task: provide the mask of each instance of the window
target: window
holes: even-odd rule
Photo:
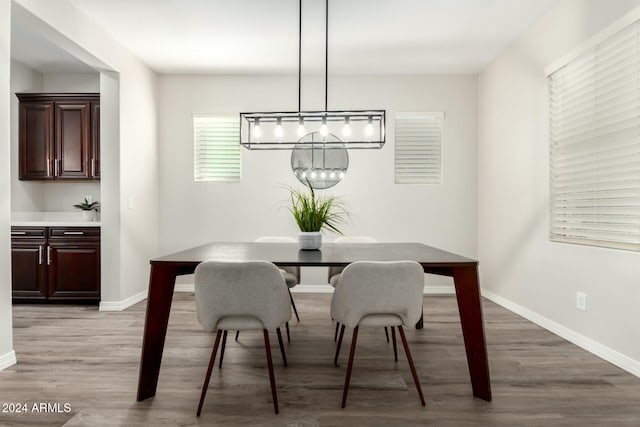
[[[550,98],[550,159],[551,169],[550,186],[551,208],[550,229],[551,240],[624,249],[640,250],[640,83],[639,24],[635,23],[612,35],[576,57],[549,76]]]
[[[442,154],[442,132],[444,112],[418,112],[416,113],[396,113],[395,118],[395,184],[441,184]]]
[[[239,139],[239,119],[237,115],[212,115],[194,114],[193,118],[194,138],[194,181],[199,182],[239,182],[241,175],[241,159]]]

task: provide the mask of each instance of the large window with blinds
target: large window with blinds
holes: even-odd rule
[[[442,180],[442,137],[444,112],[395,113],[395,184],[440,184]]]
[[[199,182],[238,182],[241,177],[241,157],[239,139],[239,115],[216,115],[194,114],[193,119],[194,143],[194,181]]]
[[[550,226],[551,240],[565,242],[634,250],[640,249],[640,25],[636,22],[591,47],[549,75],[550,101],[550,203],[551,209]]]

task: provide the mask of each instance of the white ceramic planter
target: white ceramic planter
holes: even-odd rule
[[[81,210],[83,220],[86,221],[93,221],[95,220],[96,212],[95,210],[83,210],[82,212]]]
[[[321,248],[322,242],[322,234],[319,232],[300,232],[298,236],[299,243],[300,249],[305,250],[317,250]]]

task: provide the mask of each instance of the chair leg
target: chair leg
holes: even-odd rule
[[[291,299],[291,304],[293,308],[297,321],[300,322],[300,321],[296,307],[294,300],[290,291],[289,289],[290,301]]]
[[[345,408],[348,393],[354,358],[357,339],[358,330],[359,326],[356,326],[353,331],[353,333],[350,352],[348,365],[344,385],[342,403],[341,407]]]
[[[287,363],[285,351],[283,342],[280,328],[278,328],[276,329],[279,345],[280,349],[283,360],[283,363],[285,367],[287,367]]]
[[[387,343],[389,343],[389,339],[388,328],[386,327],[384,327],[385,334]]]
[[[417,390],[419,395],[422,406],[425,406],[425,402],[421,386],[418,377],[414,363],[412,357],[404,332],[402,326],[398,326],[403,345],[408,361],[414,381]]]
[[[393,326],[391,328],[393,345],[394,355],[394,359],[396,363],[398,361],[397,354],[397,349],[396,338],[395,327]]]
[[[237,343],[239,335],[239,331],[236,331],[235,340]]]
[[[219,370],[222,366],[222,364],[224,356],[226,344],[227,336],[227,330],[224,330],[223,334],[221,350],[220,358],[219,363]]]
[[[287,340],[289,344],[291,342],[290,337],[289,325],[287,321],[285,324],[287,336]]]
[[[276,386],[271,353],[269,335],[267,330],[263,329],[265,347],[268,369],[271,387],[274,409],[276,414],[279,413],[277,397]]]
[[[220,341],[222,331],[218,329],[216,336],[213,347],[208,368],[206,373],[205,378],[197,411],[197,416],[200,416],[203,404],[205,398],[209,383],[216,355]]]
[[[340,323],[336,321],[336,326],[334,336],[334,342],[338,341],[337,340],[338,334]]]
[[[337,344],[336,351],[334,359],[334,365],[338,366],[337,365],[338,357],[340,352],[343,336],[345,328],[345,324],[344,326],[343,324],[340,332],[339,339]]]

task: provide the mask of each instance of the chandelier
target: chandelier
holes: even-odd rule
[[[320,143],[324,149],[346,149],[381,148],[385,142],[385,110],[354,110],[328,110],[328,0],[325,0],[325,105],[324,111],[301,111],[301,48],[302,26],[302,0],[299,0],[299,35],[298,58],[298,111],[272,112],[240,112],[240,144],[249,150],[316,149]],[[311,144],[305,144],[303,139],[311,133],[317,133],[322,140]]]

